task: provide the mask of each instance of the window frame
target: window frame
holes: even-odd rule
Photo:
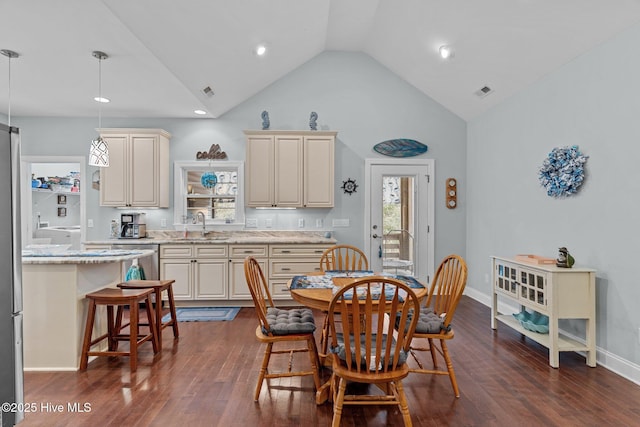
[[[244,162],[240,161],[212,161],[178,161],[174,162],[174,227],[177,231],[185,227],[182,221],[182,217],[187,215],[187,176],[189,171],[228,171],[237,173],[237,192],[235,196],[236,212],[234,221],[229,223],[222,220],[215,220],[207,217],[206,224],[217,227],[223,227],[227,229],[244,228],[245,222],[244,179]],[[187,228],[196,228],[196,224],[188,223]]]

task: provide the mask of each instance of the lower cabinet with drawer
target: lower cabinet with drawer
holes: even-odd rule
[[[160,279],[175,279],[173,287],[175,299],[184,301],[203,300],[219,301],[224,300],[236,302],[245,306],[254,304],[246,280],[244,270],[244,261],[247,256],[253,256],[258,262],[269,284],[271,294],[273,299],[292,301],[288,287],[289,280],[296,275],[301,275],[320,270],[319,261],[322,254],[330,245],[321,244],[169,244],[161,244],[160,249]]]
[[[288,283],[291,278],[296,275],[303,275],[311,272],[320,271],[320,258],[322,254],[330,245],[308,244],[297,244],[293,245],[269,245],[269,279],[270,291],[273,299],[291,299]]]
[[[268,277],[268,245],[241,245],[229,245],[229,266],[230,276],[229,281],[230,299],[251,300],[252,298],[246,280],[244,270],[244,261],[247,256],[253,256],[258,262],[265,276]]]
[[[228,245],[161,245],[160,252],[160,278],[165,279],[170,278],[175,280],[173,286],[175,300],[228,300]]]

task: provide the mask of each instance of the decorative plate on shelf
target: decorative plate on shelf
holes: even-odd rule
[[[204,172],[201,176],[201,183],[205,188],[210,189],[214,188],[217,183],[217,177],[215,173],[211,172]]]

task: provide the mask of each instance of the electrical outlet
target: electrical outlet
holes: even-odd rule
[[[323,226],[323,220],[321,219],[316,219],[316,228],[322,228]]]
[[[267,218],[266,220],[265,218],[265,228],[272,228],[273,224],[273,220],[271,218]]]
[[[87,223],[88,228],[93,228],[94,226],[94,224],[93,219],[89,219],[88,218]]]
[[[245,224],[246,228],[257,228],[257,219],[255,218],[247,218]]]
[[[167,222],[165,218],[162,218],[160,222],[160,224],[162,228],[166,228],[167,226]]]
[[[298,227],[300,228],[304,228],[304,218],[299,218],[298,221]]]
[[[333,219],[332,223],[333,227],[349,227],[350,223],[350,221],[347,217],[347,219]]]

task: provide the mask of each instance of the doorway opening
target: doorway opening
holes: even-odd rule
[[[22,156],[21,161],[21,187],[22,191],[21,206],[22,217],[21,234],[23,247],[35,244],[68,244],[70,249],[77,250],[81,249],[81,244],[86,238],[85,220],[86,212],[86,177],[85,158],[80,156]]]
[[[365,240],[368,244],[368,254],[371,268],[375,271],[382,271],[393,274],[414,276],[427,284],[434,271],[434,238],[432,233],[434,220],[434,159],[417,160],[413,159],[396,160],[392,159],[366,159],[365,164],[365,179],[369,188],[365,195]]]

